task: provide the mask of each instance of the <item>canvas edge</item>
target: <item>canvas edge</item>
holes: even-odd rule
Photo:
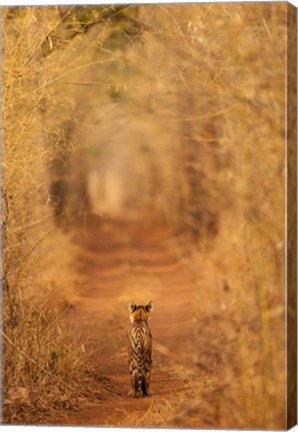
[[[287,182],[286,186],[287,198],[286,219],[287,217],[286,230],[287,247],[286,255],[287,261],[286,265],[287,313],[286,319],[287,359],[287,390],[286,423],[287,429],[291,428],[297,424],[297,8],[288,3],[287,6],[287,19],[288,23],[287,30],[287,103],[286,135],[287,155]]]

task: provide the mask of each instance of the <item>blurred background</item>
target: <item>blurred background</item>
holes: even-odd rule
[[[42,395],[51,403],[62,395],[58,380],[80,382],[78,367],[71,369],[74,354],[67,350],[59,312],[53,313],[53,297],[69,301],[76,297],[80,281],[75,264],[85,246],[73,241],[73,231],[82,226],[90,234],[108,228],[114,240],[122,224],[128,234],[136,229],[167,232],[175,242],[174,249],[200,268],[199,277],[205,289],[194,292],[194,360],[210,372],[213,393],[204,394],[206,422],[210,427],[281,428],[285,426],[285,324],[284,262],[285,250],[285,70],[288,4],[266,3],[74,6],[2,8],[3,78],[2,82],[3,166],[2,222],[4,227],[3,250],[4,389],[35,387],[35,410],[40,410]],[[63,348],[62,365],[54,378],[45,373],[44,383],[40,382],[40,371],[49,370],[49,360],[58,357],[58,346]],[[23,418],[8,397],[5,416],[9,420]],[[221,411],[208,412],[215,399],[221,401]],[[43,308],[38,309],[33,299],[37,294],[44,299]],[[45,382],[57,390],[53,397],[44,391]],[[79,346],[76,358],[83,366],[85,361]],[[28,341],[38,334],[36,346]],[[48,306],[48,292],[55,293]],[[30,407],[31,420],[37,413]]]

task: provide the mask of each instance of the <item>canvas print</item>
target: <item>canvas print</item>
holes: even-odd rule
[[[1,197],[2,212],[1,419],[2,424],[179,428],[287,429],[296,423],[296,33],[296,9],[287,2],[70,5],[16,7],[1,7],[2,170]]]

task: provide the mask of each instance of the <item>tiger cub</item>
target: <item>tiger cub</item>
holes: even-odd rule
[[[152,359],[151,361],[152,343],[152,336],[149,327],[148,322],[150,318],[150,313],[152,309],[152,302],[150,302],[145,306],[140,305],[138,306],[133,302],[129,303],[130,318],[132,325],[128,333],[129,345],[129,367],[132,389],[129,395],[135,398],[147,396],[150,396],[149,388],[150,382]]]

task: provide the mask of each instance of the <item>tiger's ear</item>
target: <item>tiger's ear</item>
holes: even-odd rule
[[[153,309],[153,305],[151,300],[145,307],[145,308],[147,312],[151,312]]]
[[[137,308],[136,303],[135,305],[134,301],[130,301],[128,307],[129,311],[132,312]]]

